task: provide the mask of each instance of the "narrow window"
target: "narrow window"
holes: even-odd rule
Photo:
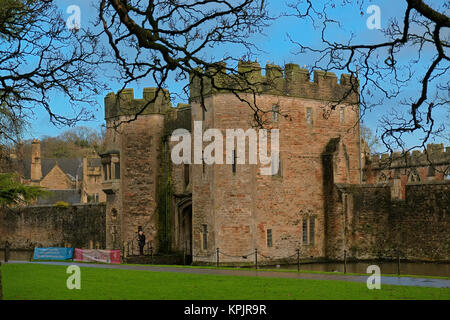
[[[305,218],[303,218],[302,225],[302,241],[305,246],[307,243],[307,219]]]
[[[233,159],[232,166],[232,171],[235,175],[236,171],[236,161],[237,163],[236,155],[236,151],[234,150],[232,150],[232,155]]]
[[[203,249],[206,250],[207,248],[207,225],[203,224],[205,225],[202,225],[203,229]]]
[[[112,178],[111,171],[111,163],[109,163],[107,164],[108,174],[108,179],[111,179]]]
[[[278,105],[274,105],[272,108],[272,118],[273,122],[278,122],[279,118],[279,107]]]
[[[204,158],[204,151],[202,151],[202,173],[205,174],[206,170]]]
[[[344,107],[341,107],[340,110],[340,123],[344,123],[345,122]]]
[[[315,217],[310,217],[310,244],[313,245],[314,245],[315,229]]]
[[[107,165],[105,164],[103,164],[104,179],[105,181],[108,180],[107,173]]]
[[[114,166],[115,164],[114,172],[115,170],[115,179],[120,179],[120,162],[115,162]]]
[[[267,229],[267,247],[272,247],[272,229]]]
[[[312,110],[311,108],[307,108],[306,111],[306,120],[307,124],[311,125],[312,123]]]
[[[114,221],[117,217],[117,213],[118,215],[117,209],[113,208],[111,211],[111,215]]]
[[[275,175],[281,177],[281,157],[279,153],[277,159],[273,154],[272,156],[272,175]],[[273,165],[276,162],[278,162],[278,166]]]
[[[278,159],[278,169],[277,174],[280,178],[282,175],[282,170],[281,172],[282,168],[281,157],[279,154]]]
[[[189,164],[184,164],[184,180],[185,186],[186,188],[189,184],[189,180],[190,178],[189,173],[190,175],[189,168]]]

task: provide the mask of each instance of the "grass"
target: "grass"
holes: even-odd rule
[[[230,267],[223,266],[217,267],[213,265],[166,265],[150,264],[146,266],[160,267],[183,268],[205,269],[209,269],[249,271],[255,271],[254,266],[239,267],[235,267],[229,266]],[[300,273],[339,275],[367,276],[369,275],[366,273],[352,273],[319,271],[311,270],[301,269]],[[383,272],[382,276],[389,277],[397,277],[420,278],[426,278],[435,279],[450,280],[450,277],[442,276],[418,275],[413,275],[403,274],[399,275],[395,274],[384,274]],[[299,273],[296,269],[270,268],[265,268],[263,265],[258,268],[259,271],[282,272]],[[30,260],[33,262],[74,262],[71,260]],[[79,263],[102,264],[107,264],[109,263],[95,262],[81,262]],[[142,264],[126,264],[122,263],[121,265],[130,266],[142,266]],[[302,268],[301,264],[300,268]]]
[[[382,285],[381,290],[368,290],[365,283],[359,283],[340,281],[294,279],[238,276],[186,274],[182,273],[159,272],[81,267],[81,290],[69,290],[66,286],[67,277],[66,266],[28,264],[3,264],[1,268],[2,272],[4,299],[18,299],[22,300],[37,299],[153,299],[161,300],[170,299],[178,300],[189,299],[196,300],[209,299],[214,300],[231,299],[236,300],[259,299],[263,300],[294,299],[441,299],[450,300],[450,289],[414,287],[387,285]]]

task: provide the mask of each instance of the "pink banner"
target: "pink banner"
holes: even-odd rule
[[[83,249],[75,248],[74,261],[87,262],[99,262],[104,263],[119,264],[121,263],[120,259],[120,255],[121,251],[119,250],[110,250],[88,249]]]

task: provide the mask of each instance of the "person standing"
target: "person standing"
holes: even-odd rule
[[[142,230],[139,230],[138,235],[138,243],[140,251],[140,255],[143,255],[144,253],[144,248],[146,241],[145,235]]]

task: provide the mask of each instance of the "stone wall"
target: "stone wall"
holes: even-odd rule
[[[432,261],[450,261],[450,239],[448,235],[450,228],[450,218],[447,211],[450,206],[450,181],[435,181],[406,185],[406,200],[391,199],[391,185],[338,185],[334,191],[337,200],[334,204],[337,212],[346,223],[335,225],[328,230],[327,237],[334,240],[339,233],[344,241],[345,245],[341,247],[334,247],[330,255],[332,258],[341,259],[343,255],[343,250],[346,249],[350,258],[362,259],[383,258],[387,259],[396,258],[398,249],[401,257],[409,260]],[[345,199],[351,203],[351,210],[343,210]]]
[[[11,249],[58,246],[69,246],[83,248],[88,248],[92,245],[98,244],[100,248],[105,248],[105,205],[77,205],[66,208],[62,208],[51,206],[36,206],[10,209],[6,208],[0,209],[0,243],[3,245],[7,240],[11,245]]]
[[[375,154],[369,158],[366,154],[363,181],[368,184],[378,184],[393,183],[395,187],[394,193],[396,198],[405,199],[405,189],[407,183],[411,183],[437,181],[448,180],[450,176],[450,147],[444,148],[444,144],[429,144],[426,149],[421,152],[417,150],[405,153],[395,152],[391,155],[384,154],[380,156]]]

